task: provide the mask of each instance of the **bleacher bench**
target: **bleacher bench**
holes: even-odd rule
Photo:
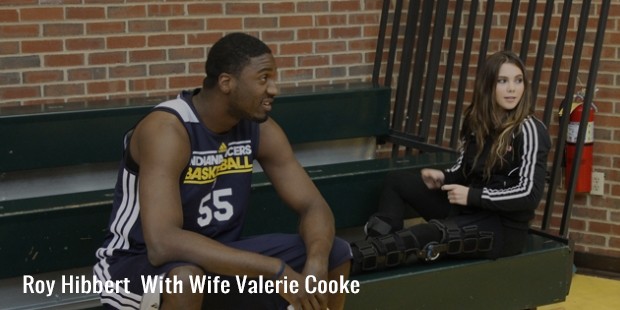
[[[0,168],[2,185],[0,207],[0,297],[3,309],[39,309],[50,307],[69,309],[98,308],[98,297],[93,294],[55,294],[49,297],[37,294],[24,294],[22,286],[23,275],[32,275],[39,279],[58,279],[62,275],[90,275],[95,260],[94,251],[102,242],[108,220],[123,134],[155,104],[164,98],[73,104],[45,107],[23,113],[22,108],[0,108]],[[428,166],[447,167],[456,159],[453,152],[426,153],[396,158],[375,158],[376,143],[389,135],[390,89],[366,84],[348,84],[301,88],[281,94],[276,100],[272,116],[282,126],[308,173],[333,209],[339,234],[351,238],[361,237],[361,226],[375,209],[385,176],[388,172],[403,169],[420,169]],[[532,231],[524,254],[496,260],[447,260],[355,276],[361,282],[360,293],[347,295],[347,309],[525,309],[564,300],[570,286],[573,255],[566,241]],[[264,174],[259,169],[254,173],[252,197],[245,234],[256,234],[276,231],[293,232],[297,227],[297,219],[281,202]]]

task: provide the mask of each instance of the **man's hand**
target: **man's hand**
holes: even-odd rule
[[[288,282],[296,281],[299,285],[297,293],[293,293],[289,291],[286,294],[282,288],[280,290],[280,294],[295,310],[302,310],[327,309],[327,296],[322,296],[319,294],[309,294],[306,290],[305,284],[306,276],[297,272],[288,266],[286,266],[284,273],[278,280],[284,279],[285,275]]]
[[[447,184],[449,185],[444,185],[440,188],[447,193],[447,196],[450,203],[465,206],[467,205],[467,203],[469,188],[461,185],[455,184]]]
[[[312,275],[316,278],[316,283],[320,283],[320,281],[328,281],[328,271],[327,269],[328,261],[322,262],[318,259],[309,257],[304,267],[303,273],[305,277]],[[327,309],[328,305],[328,294],[320,294],[316,288],[314,296],[319,303],[320,308],[314,308],[317,309]]]

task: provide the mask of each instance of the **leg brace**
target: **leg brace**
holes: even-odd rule
[[[419,260],[430,262],[435,260],[444,254],[453,255],[464,253],[486,252],[492,249],[493,243],[493,232],[479,231],[477,225],[471,225],[460,228],[453,222],[448,220],[443,222],[432,220],[428,223],[435,226],[442,232],[442,239],[438,241],[433,241],[421,246],[417,238],[409,228],[393,233],[376,237],[370,237],[365,240],[357,241],[351,244],[353,254],[352,275],[365,271],[381,270],[392,267],[411,264]]]

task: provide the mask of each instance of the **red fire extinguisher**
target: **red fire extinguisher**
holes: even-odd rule
[[[591,190],[592,179],[593,157],[594,129],[594,120],[596,109],[595,104],[591,105],[585,136],[581,160],[578,166],[579,168],[577,176],[577,180],[575,189],[576,193],[589,193]],[[565,152],[566,167],[565,172],[565,185],[568,189],[573,163],[575,159],[577,137],[580,123],[584,109],[583,108],[584,94],[577,94],[574,99],[571,108],[567,133]]]

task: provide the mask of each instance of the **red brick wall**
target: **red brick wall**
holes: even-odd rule
[[[179,89],[200,86],[204,73],[204,61],[210,44],[227,32],[243,31],[258,35],[271,46],[278,59],[281,84],[297,84],[354,80],[368,80],[371,70],[370,60],[374,51],[380,5],[379,1],[154,1],[113,1],[79,0],[38,1],[4,0],[0,9],[0,104],[25,104],[83,100],[97,98],[131,97],[176,93]]]
[[[175,93],[180,89],[200,86],[203,75],[204,60],[210,44],[227,32],[242,31],[258,35],[271,46],[277,56],[281,85],[301,85],[311,83],[335,83],[345,81],[367,81],[370,79],[381,0],[210,1],[74,0],[2,0],[0,4],[0,105],[22,105],[123,97],[141,97]],[[595,144],[595,170],[605,172],[605,196],[578,195],[574,204],[571,237],[576,240],[578,251],[620,258],[620,1],[612,0],[597,86],[596,103],[599,109],[596,119]],[[510,1],[497,1],[497,23],[507,23]],[[587,37],[594,36],[596,22],[590,22]],[[551,41],[557,31],[557,20],[553,20]],[[584,57],[588,58],[592,50],[590,45],[584,49]],[[561,188],[556,201],[563,202],[564,193]],[[577,26],[576,22],[570,22],[571,34]],[[498,49],[501,44],[489,46],[490,51]],[[539,92],[539,100],[544,101],[545,92]],[[544,1],[539,1],[539,12],[544,8]],[[556,13],[560,12],[562,2],[558,1]],[[598,12],[601,6],[594,4],[592,10]],[[578,4],[573,14],[578,15]]]

